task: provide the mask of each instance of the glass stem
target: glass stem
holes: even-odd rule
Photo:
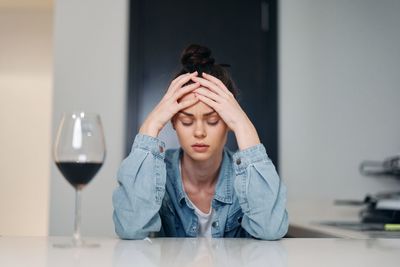
[[[75,218],[74,229],[73,240],[76,245],[80,245],[81,243],[80,225],[81,223],[81,190],[77,188],[76,190],[75,207]]]

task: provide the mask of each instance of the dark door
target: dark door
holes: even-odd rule
[[[238,0],[216,0],[189,1],[177,0],[170,1],[154,0],[132,0],[130,8],[131,13],[129,47],[129,65],[127,133],[126,152],[129,152],[135,135],[144,119],[161,98],[173,76],[180,68],[179,60],[181,51],[189,44],[196,43],[207,46],[212,50],[217,63],[226,63],[231,65],[230,71],[239,89],[239,102],[256,127],[261,140],[274,164],[278,164],[278,137],[277,60],[277,0],[272,1]],[[175,147],[179,145],[172,129],[169,125],[160,135],[161,139],[167,142],[167,147]],[[227,146],[234,150],[238,149],[234,135],[230,134]]]

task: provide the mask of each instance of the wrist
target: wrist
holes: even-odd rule
[[[155,138],[158,137],[159,131],[160,133],[160,128],[153,123],[149,122],[146,120],[142,125],[139,130],[139,133],[150,136]]]
[[[246,123],[240,124],[240,126],[236,129],[234,131],[238,146],[240,150],[243,150],[261,143],[257,132],[253,124],[249,121]]]

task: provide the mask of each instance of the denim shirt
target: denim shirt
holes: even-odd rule
[[[165,151],[165,144],[160,139],[141,134],[137,134],[129,155],[122,163],[117,175],[118,185],[113,194],[113,204],[114,208],[113,217],[116,232],[121,239],[143,239],[153,232],[156,236],[167,237],[197,237],[199,225],[193,206],[183,188],[181,175],[179,171],[179,161],[183,153],[182,149],[169,149]],[[286,188],[277,173],[262,144],[259,144],[234,153],[224,148],[222,161],[213,199],[211,205],[214,210],[212,221],[212,237],[251,237],[268,240],[275,240],[284,236],[288,229],[288,215],[286,209]]]

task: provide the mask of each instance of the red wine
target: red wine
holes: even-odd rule
[[[61,162],[55,162],[60,171],[70,184],[76,188],[80,188],[89,183],[98,171],[102,165],[102,163],[96,163],[90,162],[86,163],[70,162]]]

